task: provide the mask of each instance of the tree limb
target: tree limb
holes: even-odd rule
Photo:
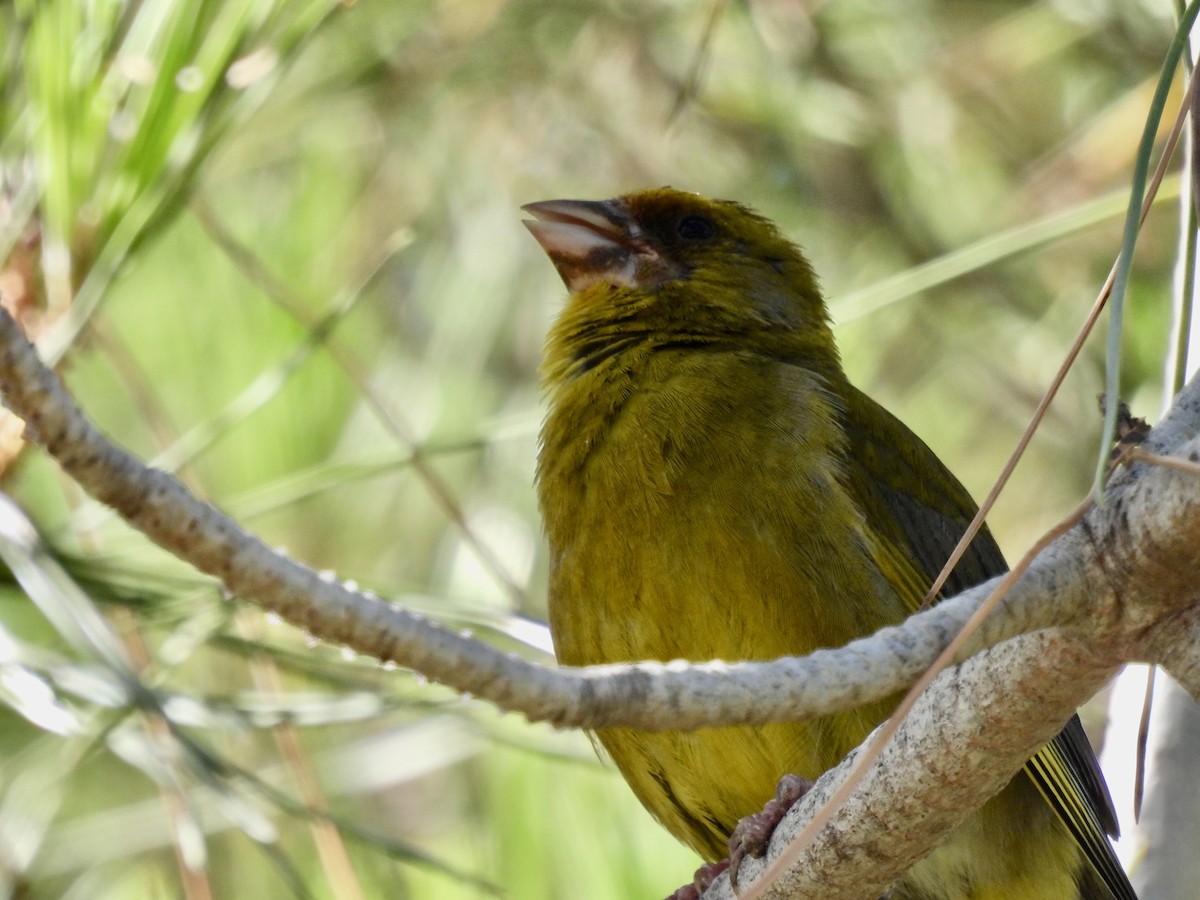
[[[26,421],[26,437],[44,447],[89,494],[118,511],[126,521],[161,546],[219,580],[231,592],[276,613],[313,636],[417,671],[429,678],[528,717],[564,727],[629,726],[657,730],[758,723],[820,715],[890,695],[912,681],[936,656],[987,593],[981,588],[843,648],[770,663],[642,664],[569,669],[540,666],[439,626],[368,593],[351,590],[287,558],[196,497],[171,475],[147,466],[111,442],[79,411],[56,375],[43,364],[12,318],[0,309],[0,385],[6,405]],[[1034,592],[1015,592],[1006,614],[993,617],[969,651],[1054,621],[1053,609],[1034,601]]]

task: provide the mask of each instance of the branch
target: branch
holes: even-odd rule
[[[982,653],[937,677],[856,791],[788,869],[761,896],[769,898],[819,898],[823,900],[855,900],[878,896],[1009,781],[1038,747],[1054,737],[1081,701],[1094,693],[1115,670],[1109,662],[1093,655],[1089,645],[1059,629],[1022,637]],[[866,743],[819,779],[813,790],[789,812],[773,836],[765,859],[744,861],[739,880],[744,895],[755,887],[752,882],[791,841],[844,780]],[[734,900],[725,874],[705,894],[705,900]]]
[[[26,421],[26,436],[46,449],[91,496],[115,509],[129,524],[172,553],[219,580],[232,593],[259,604],[315,637],[418,671],[426,677],[528,717],[560,726],[593,728],[621,725],[659,731],[728,724],[751,724],[821,715],[893,694],[923,672],[987,593],[983,588],[843,648],[770,663],[642,664],[569,669],[540,666],[439,626],[368,593],[349,590],[276,552],[210,505],[199,500],[172,476],[147,466],[112,443],[81,413],[55,374],[45,366],[8,313],[0,310],[0,385],[6,406]],[[1039,590],[1032,581],[1028,589],[1014,593],[1005,615],[994,616],[969,651],[1054,621],[1054,608],[1036,601]]]

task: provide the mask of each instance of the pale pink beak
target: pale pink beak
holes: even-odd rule
[[[640,264],[658,256],[645,242],[622,201],[551,200],[526,204],[521,208],[533,216],[535,220],[525,220],[524,224],[546,252],[570,291],[575,293],[601,281],[619,286],[633,286]]]

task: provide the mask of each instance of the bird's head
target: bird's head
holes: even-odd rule
[[[522,208],[535,218],[524,223],[549,256],[572,295],[572,305],[591,319],[628,322],[629,326],[668,336],[748,338],[756,341],[822,337],[828,334],[827,311],[813,272],[800,250],[783,236],[772,223],[739,203],[711,199],[667,187],[629,194],[607,201],[554,200],[528,204]]]

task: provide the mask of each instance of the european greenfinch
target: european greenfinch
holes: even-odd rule
[[[771,223],[744,206],[663,188],[604,201],[552,201],[530,204],[528,227],[557,268],[571,295],[547,339],[542,375],[550,406],[541,434],[536,483],[550,551],[550,625],[559,662],[574,666],[645,660],[767,660],[839,645],[901,620],[917,607],[977,508],[967,492],[927,446],[892,415],[848,383],[842,369],[825,302],[809,262]],[[999,793],[906,875],[890,895],[897,900],[1054,900],[1135,897],[1105,835],[1116,833],[1116,817],[1090,747],[1076,718]],[[803,722],[652,733],[619,727],[596,734],[641,802],[671,833],[709,860],[722,859],[737,821],[760,810],[786,773],[814,779],[857,745],[894,705],[894,699]],[[944,589],[949,596],[1006,570],[991,534],[978,534]]]

